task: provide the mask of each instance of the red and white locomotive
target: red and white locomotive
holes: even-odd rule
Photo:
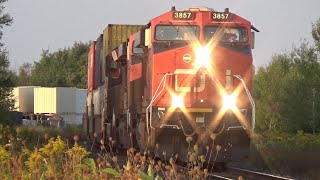
[[[128,148],[132,146],[137,148],[154,150],[159,143],[158,152],[166,151],[166,155],[177,154],[183,159],[187,155],[188,144],[186,137],[194,137],[192,142],[202,148],[212,144],[212,138],[216,137],[214,142],[223,148],[218,160],[224,161],[231,158],[240,159],[247,155],[249,144],[248,132],[254,129],[254,122],[255,106],[251,96],[252,88],[253,68],[252,49],[254,45],[254,34],[251,30],[259,31],[250,24],[250,22],[226,9],[223,13],[207,8],[190,8],[184,11],[176,11],[174,7],[170,11],[152,19],[146,26],[139,26],[136,33],[130,30],[122,38],[123,42],[119,43],[114,47],[110,48],[110,36],[104,35],[100,48],[92,48],[99,43],[94,42],[90,51],[88,67],[92,64],[92,54],[100,53],[100,63],[95,67],[102,69],[101,71],[91,70],[91,74],[96,74],[100,79],[95,88],[88,89],[87,113],[84,123],[85,130],[91,138],[94,133],[103,138],[113,137],[118,147]]]

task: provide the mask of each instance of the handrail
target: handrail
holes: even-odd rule
[[[128,108],[127,113],[127,132],[129,132],[129,126],[131,126],[131,114]]]
[[[255,128],[255,104],[250,92],[247,87],[243,79],[240,75],[232,75],[241,81],[244,87],[250,102],[252,107],[252,130],[256,129]]]
[[[148,135],[150,134],[149,127],[149,121],[150,121],[150,128],[155,128],[153,127],[152,126],[152,122],[151,124],[152,116],[152,105],[153,103],[159,96],[163,91],[165,87],[167,75],[168,76],[174,75],[170,73],[165,73],[157,88],[155,93],[146,109],[146,117],[147,129]],[[161,84],[163,84],[162,89],[159,91]],[[149,119],[149,112],[150,110],[150,116],[151,114],[150,120]]]

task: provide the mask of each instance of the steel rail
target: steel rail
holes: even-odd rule
[[[208,176],[213,178],[216,179],[230,180],[234,180],[231,178],[229,178],[217,175],[210,173],[209,172]]]
[[[228,166],[227,169],[235,170],[238,171],[252,174],[257,175],[258,175],[270,178],[282,180],[293,180],[295,179],[283,177],[275,175],[265,173],[259,172],[254,171],[240,168],[234,167],[232,167]]]
[[[225,177],[211,173],[208,173],[208,177],[216,179],[229,180],[233,180],[233,179],[226,177]],[[187,168],[182,166],[176,165],[177,167],[184,170],[189,170]]]

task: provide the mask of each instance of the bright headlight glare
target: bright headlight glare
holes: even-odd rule
[[[210,66],[210,49],[206,46],[202,46],[198,47],[198,48],[196,52],[196,66],[199,67],[203,67],[201,66],[208,67]]]
[[[177,95],[173,95],[172,98],[172,107],[175,108],[182,108],[184,105],[183,98],[184,100],[183,96]]]
[[[237,108],[236,105],[236,97],[233,93],[232,95],[224,94],[223,101],[223,108],[227,110],[232,110]]]

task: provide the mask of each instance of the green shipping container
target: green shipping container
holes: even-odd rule
[[[110,24],[104,29],[103,34],[103,54],[104,60],[102,63],[103,67],[102,68],[102,74],[105,75],[105,63],[106,63],[105,59],[107,55],[107,54],[111,53],[111,51],[123,42],[125,42],[130,36],[130,35],[134,34],[140,30],[142,28],[146,26],[144,25],[126,25],[114,24]]]

